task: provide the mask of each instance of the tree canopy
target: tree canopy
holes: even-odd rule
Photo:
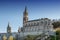
[[[60,27],[60,22],[56,22],[52,23],[53,27],[56,28]]]

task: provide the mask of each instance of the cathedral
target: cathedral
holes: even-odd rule
[[[23,27],[19,28],[21,27],[18,28],[18,32],[11,32],[11,28],[9,24],[9,22],[7,28],[7,33],[0,33],[0,35],[1,39],[0,40],[2,40],[4,36],[5,38],[5,35],[8,39],[10,36],[11,35],[14,37],[18,36],[18,39],[25,36],[30,35],[39,35],[44,33],[46,35],[53,35],[53,28],[52,21],[51,20],[47,18],[43,18],[34,20],[29,20],[28,18],[28,14],[27,7],[25,7],[25,9],[23,13]]]
[[[52,20],[51,22],[51,20],[47,18],[43,18],[34,20],[28,20],[28,13],[27,8],[26,6],[23,14],[23,27],[21,29],[22,33],[23,31],[25,35],[31,34],[32,35],[42,34],[44,31],[47,35],[48,31],[50,34],[53,30]]]

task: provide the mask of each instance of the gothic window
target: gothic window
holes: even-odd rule
[[[33,26],[33,23],[31,23],[31,26]]]
[[[39,22],[37,22],[37,27],[39,24]]]
[[[31,27],[31,22],[30,25]]]
[[[27,25],[30,26],[30,25],[31,24]]]
[[[48,22],[48,25],[50,25],[50,22]]]
[[[32,30],[33,32],[33,27]]]
[[[41,26],[43,23],[43,21],[41,21]]]
[[[47,25],[47,21],[46,20],[44,24]]]
[[[34,26],[34,23],[32,23],[32,26]]]
[[[36,26],[36,23],[34,23],[34,26]]]

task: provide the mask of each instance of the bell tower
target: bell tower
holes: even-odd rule
[[[28,19],[28,15],[27,8],[26,6],[23,14],[23,24],[26,23],[27,23]]]

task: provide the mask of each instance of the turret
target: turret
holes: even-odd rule
[[[9,24],[9,22],[7,28],[7,33],[11,33],[11,28]]]

